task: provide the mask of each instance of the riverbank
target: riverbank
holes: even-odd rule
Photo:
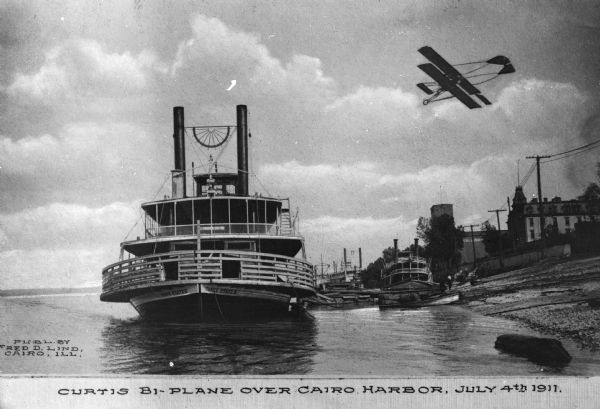
[[[473,286],[467,283],[452,289],[461,293],[466,306],[476,312],[490,316],[498,316],[519,321],[541,332],[557,338],[571,338],[582,348],[593,350],[600,350],[600,256],[586,258],[548,259],[529,267],[481,279]]]

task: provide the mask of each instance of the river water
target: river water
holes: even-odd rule
[[[129,304],[100,303],[97,295],[87,295],[16,297],[0,297],[0,374],[91,375],[170,374],[283,375],[425,376],[600,375],[600,354],[580,349],[570,341],[562,341],[574,359],[564,368],[544,367],[522,358],[499,352],[493,347],[496,336],[506,333],[541,335],[519,324],[499,318],[481,316],[459,306],[442,306],[411,310],[392,309],[381,311],[373,306],[351,309],[317,309],[311,311],[315,319],[309,322],[279,322],[244,324],[171,324],[142,322]],[[27,347],[26,351],[8,348],[16,345]]]

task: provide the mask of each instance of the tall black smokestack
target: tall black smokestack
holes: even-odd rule
[[[414,253],[416,257],[419,257],[419,248],[418,243],[419,239],[417,238],[415,238],[414,241],[415,252]]]
[[[174,128],[174,132],[173,136],[174,140],[174,161],[173,184],[173,197],[186,197],[186,182],[185,171],[186,167],[185,160],[185,138],[184,115],[184,107],[174,107],[173,110]]]
[[[363,249],[359,248],[359,270],[362,270],[362,250]]]
[[[394,252],[393,259],[395,263],[398,261],[398,239],[394,239]]]
[[[238,168],[238,179],[236,191],[236,195],[244,196],[248,196],[248,137],[247,114],[247,109],[246,105],[237,105],[237,146]]]

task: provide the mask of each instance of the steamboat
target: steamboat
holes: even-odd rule
[[[173,107],[174,135],[174,168],[171,172],[172,195],[161,200],[150,201],[141,205],[144,216],[144,237],[122,242],[120,261],[103,268],[102,273],[102,291],[100,299],[106,302],[129,302],[143,318],[176,321],[215,321],[266,319],[303,314],[306,299],[316,295],[314,268],[306,259],[303,239],[291,214],[289,199],[275,198],[249,194],[247,106],[239,104],[236,108],[236,125],[209,127],[186,127],[184,123],[184,107]],[[193,194],[188,196],[187,187],[189,177],[186,167],[185,136],[192,133],[195,141],[207,149],[223,149],[232,134],[237,134],[237,173],[218,172],[217,165],[209,155],[208,171],[196,174],[193,165],[191,174]]]
[[[393,262],[384,269],[382,280],[383,284],[382,289],[378,297],[378,302],[380,309],[395,307],[410,306],[418,305],[431,297],[439,295],[439,286],[434,281],[427,260],[418,256],[418,243],[415,239],[415,254],[399,254],[397,244],[397,239],[394,239],[394,252],[395,258]]]

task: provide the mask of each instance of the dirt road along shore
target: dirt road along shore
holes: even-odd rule
[[[452,288],[460,293],[466,306],[479,313],[486,315],[496,315],[519,321],[543,333],[561,338],[572,338],[583,348],[600,350],[600,256],[572,259],[549,259],[529,267],[481,279],[477,285],[472,286],[468,283]]]

